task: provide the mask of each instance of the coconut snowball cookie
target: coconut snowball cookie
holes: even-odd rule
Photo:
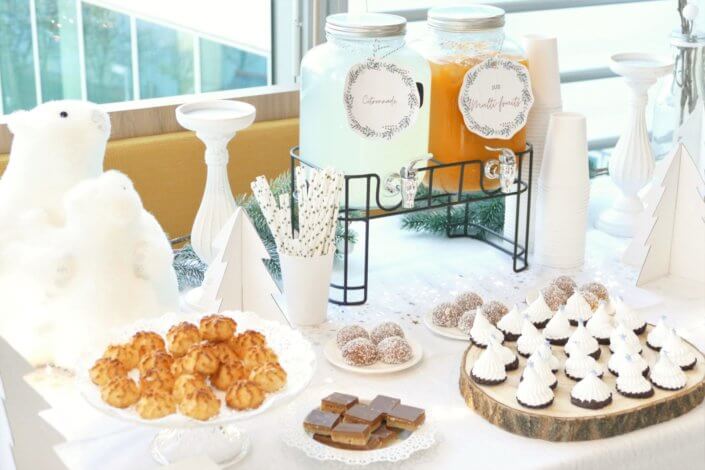
[[[557,379],[551,368],[548,363],[541,358],[538,349],[529,357],[528,362],[532,363],[537,373],[540,378],[549,388],[554,389],[557,387]],[[525,367],[524,371],[525,373],[527,369]],[[523,381],[523,374],[522,379]]]
[[[355,339],[360,338],[370,339],[369,333],[366,329],[359,325],[346,325],[339,329],[336,334],[336,344],[340,350],[346,343]]]
[[[517,341],[517,350],[519,354],[525,357],[528,357],[544,343],[545,339],[541,333],[526,316],[522,325],[522,332]]]
[[[164,339],[158,333],[151,331],[139,331],[133,335],[131,342],[132,346],[140,357],[141,357],[155,351],[164,351],[166,347]]]
[[[603,377],[604,373],[602,366],[592,357],[579,350],[576,351],[576,352],[566,359],[564,366],[565,375],[576,382],[586,377],[589,373],[594,371],[599,377]]]
[[[545,380],[539,374],[533,362],[528,361],[522,373],[522,379],[519,384],[515,396],[518,403],[524,407],[534,409],[546,408],[552,404],[554,399],[554,394],[551,388],[547,385]]]
[[[589,282],[580,286],[580,291],[589,292],[595,296],[598,300],[607,301],[609,300],[609,294],[608,290],[605,285],[598,282]]]
[[[524,315],[528,316],[530,321],[539,329],[544,328],[552,317],[553,315],[553,311],[546,302],[542,293],[539,293],[538,297],[524,310]]]
[[[366,338],[356,338],[346,343],[341,349],[342,356],[346,363],[353,366],[367,366],[376,362],[378,358],[378,350],[372,341]]]
[[[691,347],[682,340],[675,332],[672,328],[667,335],[661,350],[667,352],[670,359],[683,370],[690,370],[694,368],[697,362],[697,358]]]
[[[263,390],[268,393],[272,393],[281,390],[286,384],[287,378],[287,374],[283,368],[277,363],[268,363],[254,370],[253,370],[250,376],[250,380],[259,386]]]
[[[599,344],[595,338],[593,338],[587,330],[583,322],[580,322],[575,330],[569,338],[564,348],[565,351],[568,356],[578,351],[582,352],[595,358],[595,359],[599,359],[601,352]]]
[[[481,306],[484,302],[481,296],[476,293],[471,291],[467,291],[462,293],[457,296],[454,302],[458,308],[459,308],[464,312],[466,312],[474,310]]]
[[[507,377],[505,365],[505,361],[500,352],[494,348],[485,348],[480,354],[474,363],[471,369],[470,374],[471,379],[477,383],[483,385],[496,385],[505,381]]]
[[[666,324],[666,317],[662,315],[659,319],[657,324],[649,333],[647,337],[646,344],[651,349],[656,351],[660,351],[663,345],[665,339],[670,329]]]
[[[492,348],[502,359],[506,371],[516,370],[519,366],[519,362],[518,358],[514,352],[509,348],[503,345],[499,342],[492,338],[489,343],[488,348]]]
[[[555,278],[551,283],[553,285],[565,292],[568,297],[574,293],[577,288],[577,283],[570,276],[562,275]]]
[[[513,342],[517,340],[521,334],[521,329],[523,321],[523,316],[516,305],[514,305],[511,310],[498,321],[496,326],[504,335],[505,341]],[[462,317],[459,323],[459,327],[462,321]]]
[[[112,379],[105,384],[100,389],[102,400],[109,405],[118,408],[124,409],[136,403],[140,397],[140,390],[136,383],[128,377],[124,376],[120,376]]]
[[[608,370],[615,376],[619,376],[624,368],[628,366],[635,368],[639,368],[644,376],[648,376],[649,370],[649,366],[645,359],[638,354],[631,354],[623,352],[619,352],[612,354],[607,365]]]
[[[460,318],[464,312],[458,304],[448,302],[444,302],[435,307],[432,313],[432,318],[433,324],[437,326],[450,328],[457,327]]]
[[[640,335],[646,331],[646,323],[635,310],[628,306],[621,300],[616,302],[616,308],[615,317],[617,321],[623,324],[628,328],[632,330],[636,335]]]
[[[181,363],[184,371],[190,373],[196,372],[205,375],[210,375],[216,372],[219,366],[219,362],[216,356],[211,349],[200,344],[194,346],[185,354]]]
[[[233,319],[223,315],[215,314],[213,315],[208,315],[201,318],[199,324],[199,332],[202,338],[203,339],[209,341],[225,341],[229,339],[234,335],[237,328],[237,324]]]
[[[606,302],[601,302],[593,316],[587,321],[586,326],[588,331],[597,341],[600,345],[608,345],[610,341],[610,336],[613,329],[612,317],[607,312]]]
[[[176,412],[176,404],[172,395],[172,394],[162,390],[152,390],[143,393],[136,404],[136,410],[141,418],[150,420],[162,418]]]
[[[618,323],[610,335],[610,343],[609,348],[612,353],[619,352],[625,352],[639,354],[642,352],[643,348],[637,335],[632,330],[628,328],[622,323]]]
[[[603,381],[599,377],[595,371],[590,371],[587,375],[578,382],[571,390],[571,403],[576,406],[588,409],[600,409],[609,405],[612,401],[612,395],[610,387]]]
[[[245,367],[251,370],[253,370],[267,363],[278,363],[278,356],[269,348],[265,346],[253,346],[244,351],[242,355],[242,362]]]
[[[120,362],[129,370],[137,367],[140,357],[136,349],[129,343],[127,344],[117,344],[109,345],[104,352],[103,357],[117,360]]]
[[[165,351],[154,351],[141,357],[137,367],[141,374],[145,373],[148,370],[154,368],[170,370],[174,361],[173,357]]]
[[[140,375],[140,388],[142,392],[154,390],[162,390],[168,392],[172,392],[175,381],[175,378],[170,369],[163,369],[153,368]]]
[[[667,352],[661,351],[657,360],[653,367],[649,377],[653,385],[661,389],[669,391],[681,390],[687,383],[687,378],[683,370],[670,359]]]
[[[482,312],[492,325],[496,325],[501,318],[508,313],[509,309],[506,305],[501,302],[492,300],[484,304],[477,308]]]
[[[241,361],[238,361],[225,364],[221,364],[217,372],[211,376],[210,381],[213,386],[218,390],[225,391],[236,381],[240,380],[249,379],[251,371],[245,367]]]
[[[392,336],[382,340],[377,346],[379,358],[383,363],[390,364],[399,364],[407,362],[412,358],[413,354],[412,348],[405,338],[397,336]]]
[[[404,332],[400,325],[394,322],[383,322],[372,329],[370,333],[370,338],[373,343],[378,345],[382,341],[388,338],[397,336],[402,338],[406,337],[405,336]]]
[[[204,377],[199,374],[184,374],[177,377],[175,381],[172,393],[175,400],[179,402],[187,395],[201,388],[207,387]]]
[[[99,386],[101,386],[113,379],[119,377],[127,377],[128,370],[123,363],[116,359],[103,357],[97,360],[89,371],[89,375],[93,383]]]
[[[468,310],[459,318],[457,328],[463,333],[469,336],[472,328],[474,324],[474,320],[476,315],[476,310]]]
[[[540,294],[544,299],[546,303],[553,312],[557,311],[561,306],[565,305],[569,296],[565,291],[554,285],[549,285],[549,286],[541,290]]]
[[[543,330],[543,335],[552,345],[561,346],[565,345],[573,330],[565,313],[565,310],[562,306],[553,316],[546,325]]]
[[[588,302],[582,292],[577,291],[571,296],[570,296],[566,304],[565,311],[569,321],[572,326],[577,326],[579,321],[586,321],[593,315],[593,310]]]
[[[478,348],[486,348],[491,338],[498,340],[499,342],[503,342],[504,338],[503,333],[492,324],[490,322],[485,315],[483,309],[477,309],[473,325],[470,331],[470,339]]]
[[[171,327],[170,327],[166,335],[168,347],[168,350],[173,356],[178,357],[185,355],[191,347],[200,343],[201,339],[198,327],[196,325],[186,322],[182,322]]]
[[[266,339],[262,333],[254,330],[248,330],[232,337],[227,343],[241,360],[245,352],[251,348],[256,346],[265,347],[267,346]]]
[[[619,393],[629,398],[648,398],[654,395],[654,390],[650,382],[646,379],[642,373],[642,368],[640,364],[633,360],[633,356],[626,356],[624,364],[620,371],[620,375],[617,377],[616,388]]]
[[[220,410],[220,402],[211,389],[207,387],[203,387],[187,394],[183,398],[178,404],[178,409],[181,414],[194,419],[205,421],[219,414]]]
[[[245,380],[241,380],[233,384],[226,393],[226,404],[231,408],[238,410],[256,409],[261,406],[265,398],[265,392],[254,382]]]

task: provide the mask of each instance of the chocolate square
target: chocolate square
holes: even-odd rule
[[[343,416],[343,421],[346,422],[367,424],[374,430],[381,424],[384,418],[384,413],[381,411],[373,409],[366,405],[360,404],[356,404],[347,411]]]
[[[335,426],[331,434],[332,440],[335,442],[344,444],[359,445],[361,446],[367,444],[372,430],[370,426],[366,424],[358,423],[342,422]]]
[[[342,413],[353,406],[358,403],[358,398],[354,396],[335,392],[321,400],[321,410],[332,412]]]
[[[386,421],[387,426],[412,431],[416,430],[425,420],[425,411],[422,409],[399,404],[387,414]]]
[[[336,413],[322,411],[318,409],[313,409],[307,416],[304,421],[304,429],[308,432],[325,435],[330,435],[334,427],[340,422],[341,418],[340,414]]]
[[[382,425],[372,433],[370,437],[370,442],[374,439],[379,439],[379,447],[384,447],[395,440],[396,440],[399,434],[399,430],[391,429],[384,425]]]
[[[400,404],[400,399],[395,398],[381,395],[377,395],[369,404],[370,408],[381,411],[386,414],[390,411],[395,407]]]
[[[373,435],[370,436],[366,444],[362,445],[347,444],[333,441],[333,437],[319,434],[314,434],[313,439],[327,446],[347,450],[360,450],[360,451],[377,449],[382,446],[382,441]]]

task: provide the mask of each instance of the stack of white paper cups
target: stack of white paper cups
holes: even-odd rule
[[[526,50],[530,75],[534,97],[534,103],[530,111],[526,127],[526,133],[527,141],[531,143],[534,149],[533,164],[534,171],[530,182],[533,186],[531,201],[531,207],[535,208],[537,194],[536,187],[539,178],[541,165],[544,155],[544,144],[551,114],[562,110],[562,105],[557,47],[557,41],[555,37],[536,34],[524,36],[524,46]],[[513,239],[514,235],[516,214],[516,198],[510,197],[506,199],[504,232],[506,237]],[[527,198],[523,195],[520,209],[519,228],[519,243],[523,245],[526,222]],[[534,246],[535,218],[536,210],[532,208],[530,226],[529,250],[533,251]],[[529,162],[527,157],[522,164],[522,180],[529,182]]]
[[[589,176],[585,117],[579,113],[559,112],[551,114],[549,122],[541,171],[537,186],[536,227],[536,237],[535,258],[538,263],[550,267],[567,269],[580,267],[584,263],[585,242],[588,214],[589,190]]]

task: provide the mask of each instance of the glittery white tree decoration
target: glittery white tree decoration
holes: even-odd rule
[[[646,196],[647,207],[638,224],[636,234],[624,255],[624,262],[641,267],[636,285],[641,285],[666,275],[671,274],[705,283],[705,177],[683,145],[679,145],[659,168],[654,180],[652,188]]]

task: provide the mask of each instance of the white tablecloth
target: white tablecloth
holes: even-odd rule
[[[399,231],[397,219],[387,219],[372,224],[370,292],[368,305],[360,307],[341,308],[330,306],[330,322],[319,328],[305,330],[319,354],[318,368],[310,386],[294,404],[336,390],[371,396],[380,393],[399,396],[407,403],[425,407],[429,417],[439,428],[439,444],[432,449],[414,456],[403,467],[411,469],[454,468],[533,469],[705,469],[705,406],[700,406],[686,415],[659,425],[605,440],[571,443],[552,443],[516,436],[490,424],[467,408],[458,391],[459,363],[466,344],[436,336],[423,325],[420,318],[431,306],[462,290],[477,290],[487,298],[495,298],[510,303],[521,301],[526,290],[555,275],[552,271],[533,267],[528,273],[512,274],[509,257],[477,241],[457,239],[453,240]],[[102,416],[87,406],[70,387],[50,386],[46,380],[37,380],[38,386],[54,408],[43,415],[64,434],[68,442],[60,447],[59,454],[71,469],[134,470],[154,468],[148,446],[156,430],[136,427]],[[705,351],[705,294],[700,287],[682,280],[666,279],[644,289],[631,288],[636,272],[618,262],[626,243],[591,229],[588,235],[587,263],[582,270],[573,274],[581,281],[598,279],[637,304],[646,320],[654,321],[665,312],[684,336]],[[327,363],[321,352],[323,343],[343,324],[357,322],[372,325],[384,318],[400,321],[408,335],[418,339],[424,347],[424,360],[413,369],[388,376],[361,376],[339,370]],[[284,406],[243,425],[252,439],[252,453],[237,467],[251,469],[278,468],[284,469],[341,468],[335,464],[317,464],[298,451],[284,446],[280,436],[282,422],[288,414]]]

